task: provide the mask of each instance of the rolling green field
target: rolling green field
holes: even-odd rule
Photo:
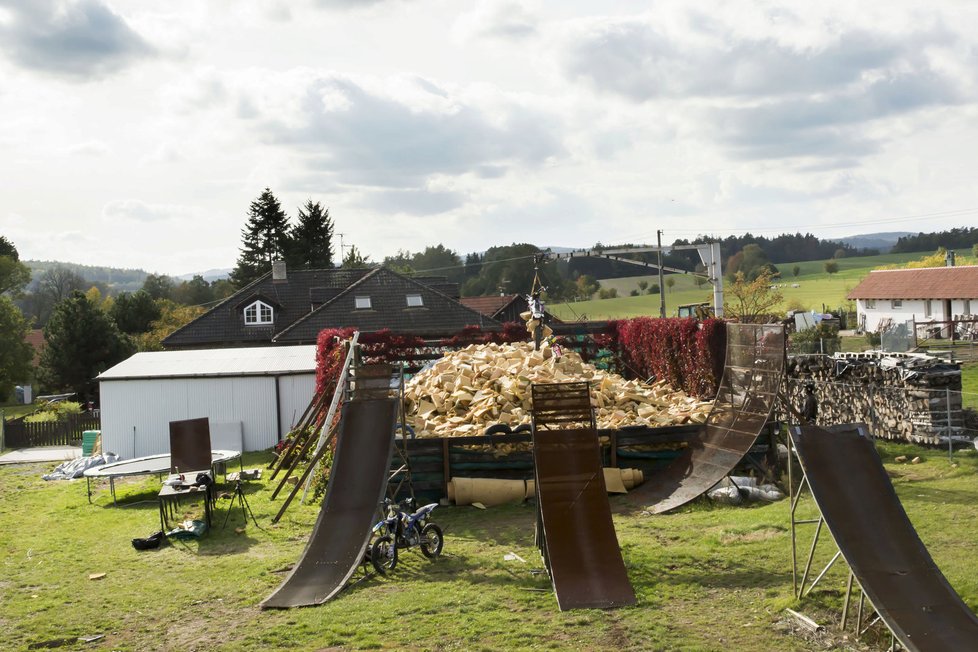
[[[120,506],[113,506],[106,487],[99,487],[92,504],[87,503],[84,482],[43,482],[38,476],[51,465],[0,466],[0,553],[5,569],[0,581],[0,648],[6,651],[41,646],[72,650],[306,651],[376,649],[403,650],[653,650],[782,652],[831,649],[868,650],[867,643],[846,642],[833,626],[842,602],[846,576],[843,564],[836,564],[813,595],[798,603],[792,595],[788,501],[739,507],[716,506],[703,499],[670,515],[648,516],[629,495],[611,498],[617,533],[638,604],[625,609],[559,612],[533,538],[534,508],[529,503],[481,510],[470,507],[439,507],[434,516],[446,531],[444,556],[431,563],[412,550],[403,553],[398,568],[384,579],[373,575],[351,586],[325,606],[284,611],[260,611],[257,605],[281,583],[301,553],[318,513],[318,505],[295,505],[277,526],[269,523],[280,502],[270,502],[267,480],[248,483],[247,496],[261,529],[233,508],[228,529],[220,529],[229,500],[220,498],[215,528],[200,540],[138,553],[129,539],[157,530],[156,478],[119,481]],[[973,450],[957,452],[952,466],[944,451],[883,443],[880,450],[901,500],[936,562],[971,609],[978,609],[978,576],[974,572],[974,523],[978,516],[978,456]],[[809,635],[792,626],[783,609],[798,609],[827,627],[820,635]],[[835,551],[825,536],[815,558],[820,569]],[[921,456],[918,465],[894,463],[896,455]],[[808,498],[799,505],[800,518],[816,513]],[[267,454],[248,454],[246,466],[264,464]],[[91,644],[74,642],[77,636],[104,636]],[[810,531],[800,541],[805,555]]]
[[[871,270],[885,265],[902,264],[922,258],[925,254],[911,253],[837,259],[839,271],[832,275],[824,271],[824,260],[782,264],[777,266],[781,274],[779,285],[784,298],[780,308],[786,311],[789,307],[810,310],[835,310],[847,304],[846,295]],[[645,280],[651,284],[659,282],[657,275],[601,280],[602,288],[616,288],[619,298],[567,303],[548,303],[548,309],[560,319],[571,321],[583,318],[597,320],[659,315],[660,297],[656,295],[629,296],[630,292],[638,288],[638,281]],[[678,305],[705,301],[712,303],[712,291],[709,285],[697,287],[691,275],[674,274],[675,286],[665,290],[666,316],[674,316]],[[977,264],[968,249],[956,252],[958,265]],[[796,263],[800,269],[798,276],[793,276],[792,271]]]

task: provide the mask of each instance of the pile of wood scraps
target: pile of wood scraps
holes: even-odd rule
[[[576,352],[568,351],[558,358],[547,345],[535,352],[531,343],[473,345],[448,354],[430,368],[419,373],[406,384],[405,392],[408,421],[418,437],[445,437],[481,435],[488,425],[500,423],[513,427],[530,421],[532,383],[590,382],[598,428],[618,428],[631,425],[662,426],[705,422],[712,403],[692,397],[661,382],[651,385],[629,380],[584,363]]]

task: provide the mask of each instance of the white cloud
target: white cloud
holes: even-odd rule
[[[109,223],[132,222],[141,223],[150,222],[190,220],[203,217],[205,212],[195,207],[167,204],[156,204],[148,203],[138,200],[128,199],[126,200],[114,200],[107,203],[103,209],[103,217]]]
[[[474,39],[497,39],[509,42],[516,42],[538,35],[538,20],[526,2],[516,2],[509,0],[481,0],[473,10],[458,17],[453,26],[452,32],[455,39],[462,42]]]
[[[0,25],[0,46],[10,59],[21,67],[43,71],[50,74],[81,80],[108,75],[129,66],[135,61],[153,54],[153,47],[130,27],[125,19],[99,0],[8,0],[7,13],[8,19]]]

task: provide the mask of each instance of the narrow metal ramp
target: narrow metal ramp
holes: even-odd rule
[[[792,440],[813,497],[840,551],[865,594],[895,637],[908,651],[935,652],[965,652],[978,650],[978,618],[960,598],[942,574],[919,537],[900,502],[871,440],[855,429],[841,429],[832,432],[813,426],[792,427]]]
[[[587,383],[571,383],[560,385],[533,385],[534,420],[533,427],[533,450],[536,494],[538,509],[537,540],[550,575],[560,610],[584,608],[611,608],[635,604],[636,598],[628,577],[616,535],[605,486],[597,432],[594,426]]]
[[[683,505],[702,495],[731,472],[756,442],[773,409],[784,368],[785,350],[785,335],[782,325],[727,324],[727,344],[724,370],[715,403],[701,431],[669,466],[647,478],[645,483],[630,493],[637,499],[645,502],[653,513],[661,513]]]
[[[329,484],[322,508],[303,554],[282,585],[259,605],[263,608],[285,608],[316,605],[328,601],[340,591],[361,563],[371,532],[379,504],[385,496],[394,443],[394,427],[398,413],[398,400],[394,398],[368,398],[349,402],[343,405]]]

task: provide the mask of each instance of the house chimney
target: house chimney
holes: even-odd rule
[[[283,283],[287,282],[287,269],[286,262],[281,260],[272,261],[272,278],[274,283]]]
[[[952,249],[947,249],[945,259],[946,267],[955,267],[955,253]]]

